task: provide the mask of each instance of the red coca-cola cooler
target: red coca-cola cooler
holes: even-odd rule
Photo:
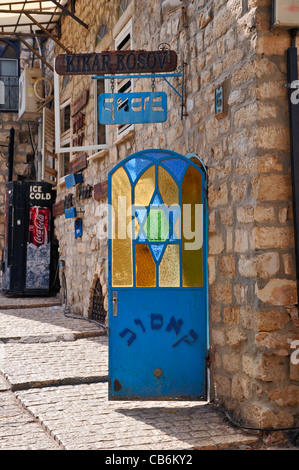
[[[57,255],[55,251],[56,247],[53,243],[53,231],[52,208],[56,195],[51,184],[40,182],[13,182],[6,183],[5,241],[2,266],[2,293],[32,295],[48,295],[52,293],[51,288],[53,284],[55,259]]]

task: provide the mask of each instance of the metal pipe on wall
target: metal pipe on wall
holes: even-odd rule
[[[8,149],[8,181],[12,181],[13,177],[13,173],[14,153],[14,137],[15,131],[13,127],[10,130],[9,142]]]
[[[294,91],[292,84],[294,81],[298,81],[298,56],[296,42],[297,29],[290,31],[292,40],[291,46],[287,51],[287,77],[289,105],[290,140],[291,163],[292,177],[293,201],[294,224],[295,246],[296,273],[297,285],[297,303],[299,300],[299,135],[298,131],[299,127],[299,104],[292,99],[292,95]]]

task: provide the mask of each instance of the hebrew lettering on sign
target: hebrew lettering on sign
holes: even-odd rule
[[[135,342],[136,336],[136,334],[132,332],[132,331],[127,328],[125,328],[120,334],[120,335],[122,338],[126,336],[128,334],[130,334],[130,336],[128,340],[127,341],[128,346],[130,346],[131,345],[134,340]]]
[[[192,329],[189,331],[189,335],[186,335],[184,336],[174,344],[173,343],[173,347],[175,347],[182,342],[184,342],[191,345],[194,344],[198,337],[198,336]],[[189,336],[190,335],[192,339],[190,341]]]
[[[151,328],[154,329],[161,329],[163,325],[163,318],[161,314],[151,314]]]
[[[188,334],[184,335],[171,346],[175,347],[179,345],[179,344],[183,342],[190,345],[194,344],[198,338],[198,334],[192,329],[190,329]],[[170,320],[165,329],[166,332],[170,332],[174,331],[177,337],[180,332],[183,324],[183,321],[180,317],[177,321],[173,315]],[[150,318],[150,322],[151,330],[161,330],[164,322],[162,314],[151,314]],[[119,334],[122,338],[127,337],[125,336],[130,335],[127,340],[128,347],[137,339],[137,334],[129,329],[130,328],[126,328]],[[134,321],[135,325],[140,326],[143,333],[147,333],[145,327],[140,319],[135,319]]]
[[[142,329],[143,332],[145,332],[145,328],[142,323],[140,319],[135,319],[134,321],[136,325],[140,325]]]
[[[99,107],[99,122],[106,125],[117,124],[135,124],[142,123],[165,122],[167,119],[167,94],[164,92],[142,92],[138,93],[104,93],[99,96],[98,109]]]
[[[180,331],[181,327],[183,323],[182,319],[179,319],[177,322],[173,316],[172,316],[168,325],[166,328],[166,331],[171,331],[173,328],[175,332],[177,335]]]

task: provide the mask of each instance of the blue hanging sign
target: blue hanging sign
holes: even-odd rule
[[[99,123],[107,125],[116,124],[135,124],[144,123],[165,122],[167,119],[167,94],[164,92],[142,92],[138,93],[105,93],[100,95],[98,104],[99,110]]]

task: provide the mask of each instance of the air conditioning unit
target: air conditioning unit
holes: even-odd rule
[[[19,79],[19,111],[18,120],[31,121],[36,121],[42,111],[37,111],[41,103],[34,91],[34,86],[36,81],[42,77],[42,69],[38,68],[25,67]],[[41,88],[39,91],[38,95],[42,95],[42,81],[40,80],[38,84]]]

